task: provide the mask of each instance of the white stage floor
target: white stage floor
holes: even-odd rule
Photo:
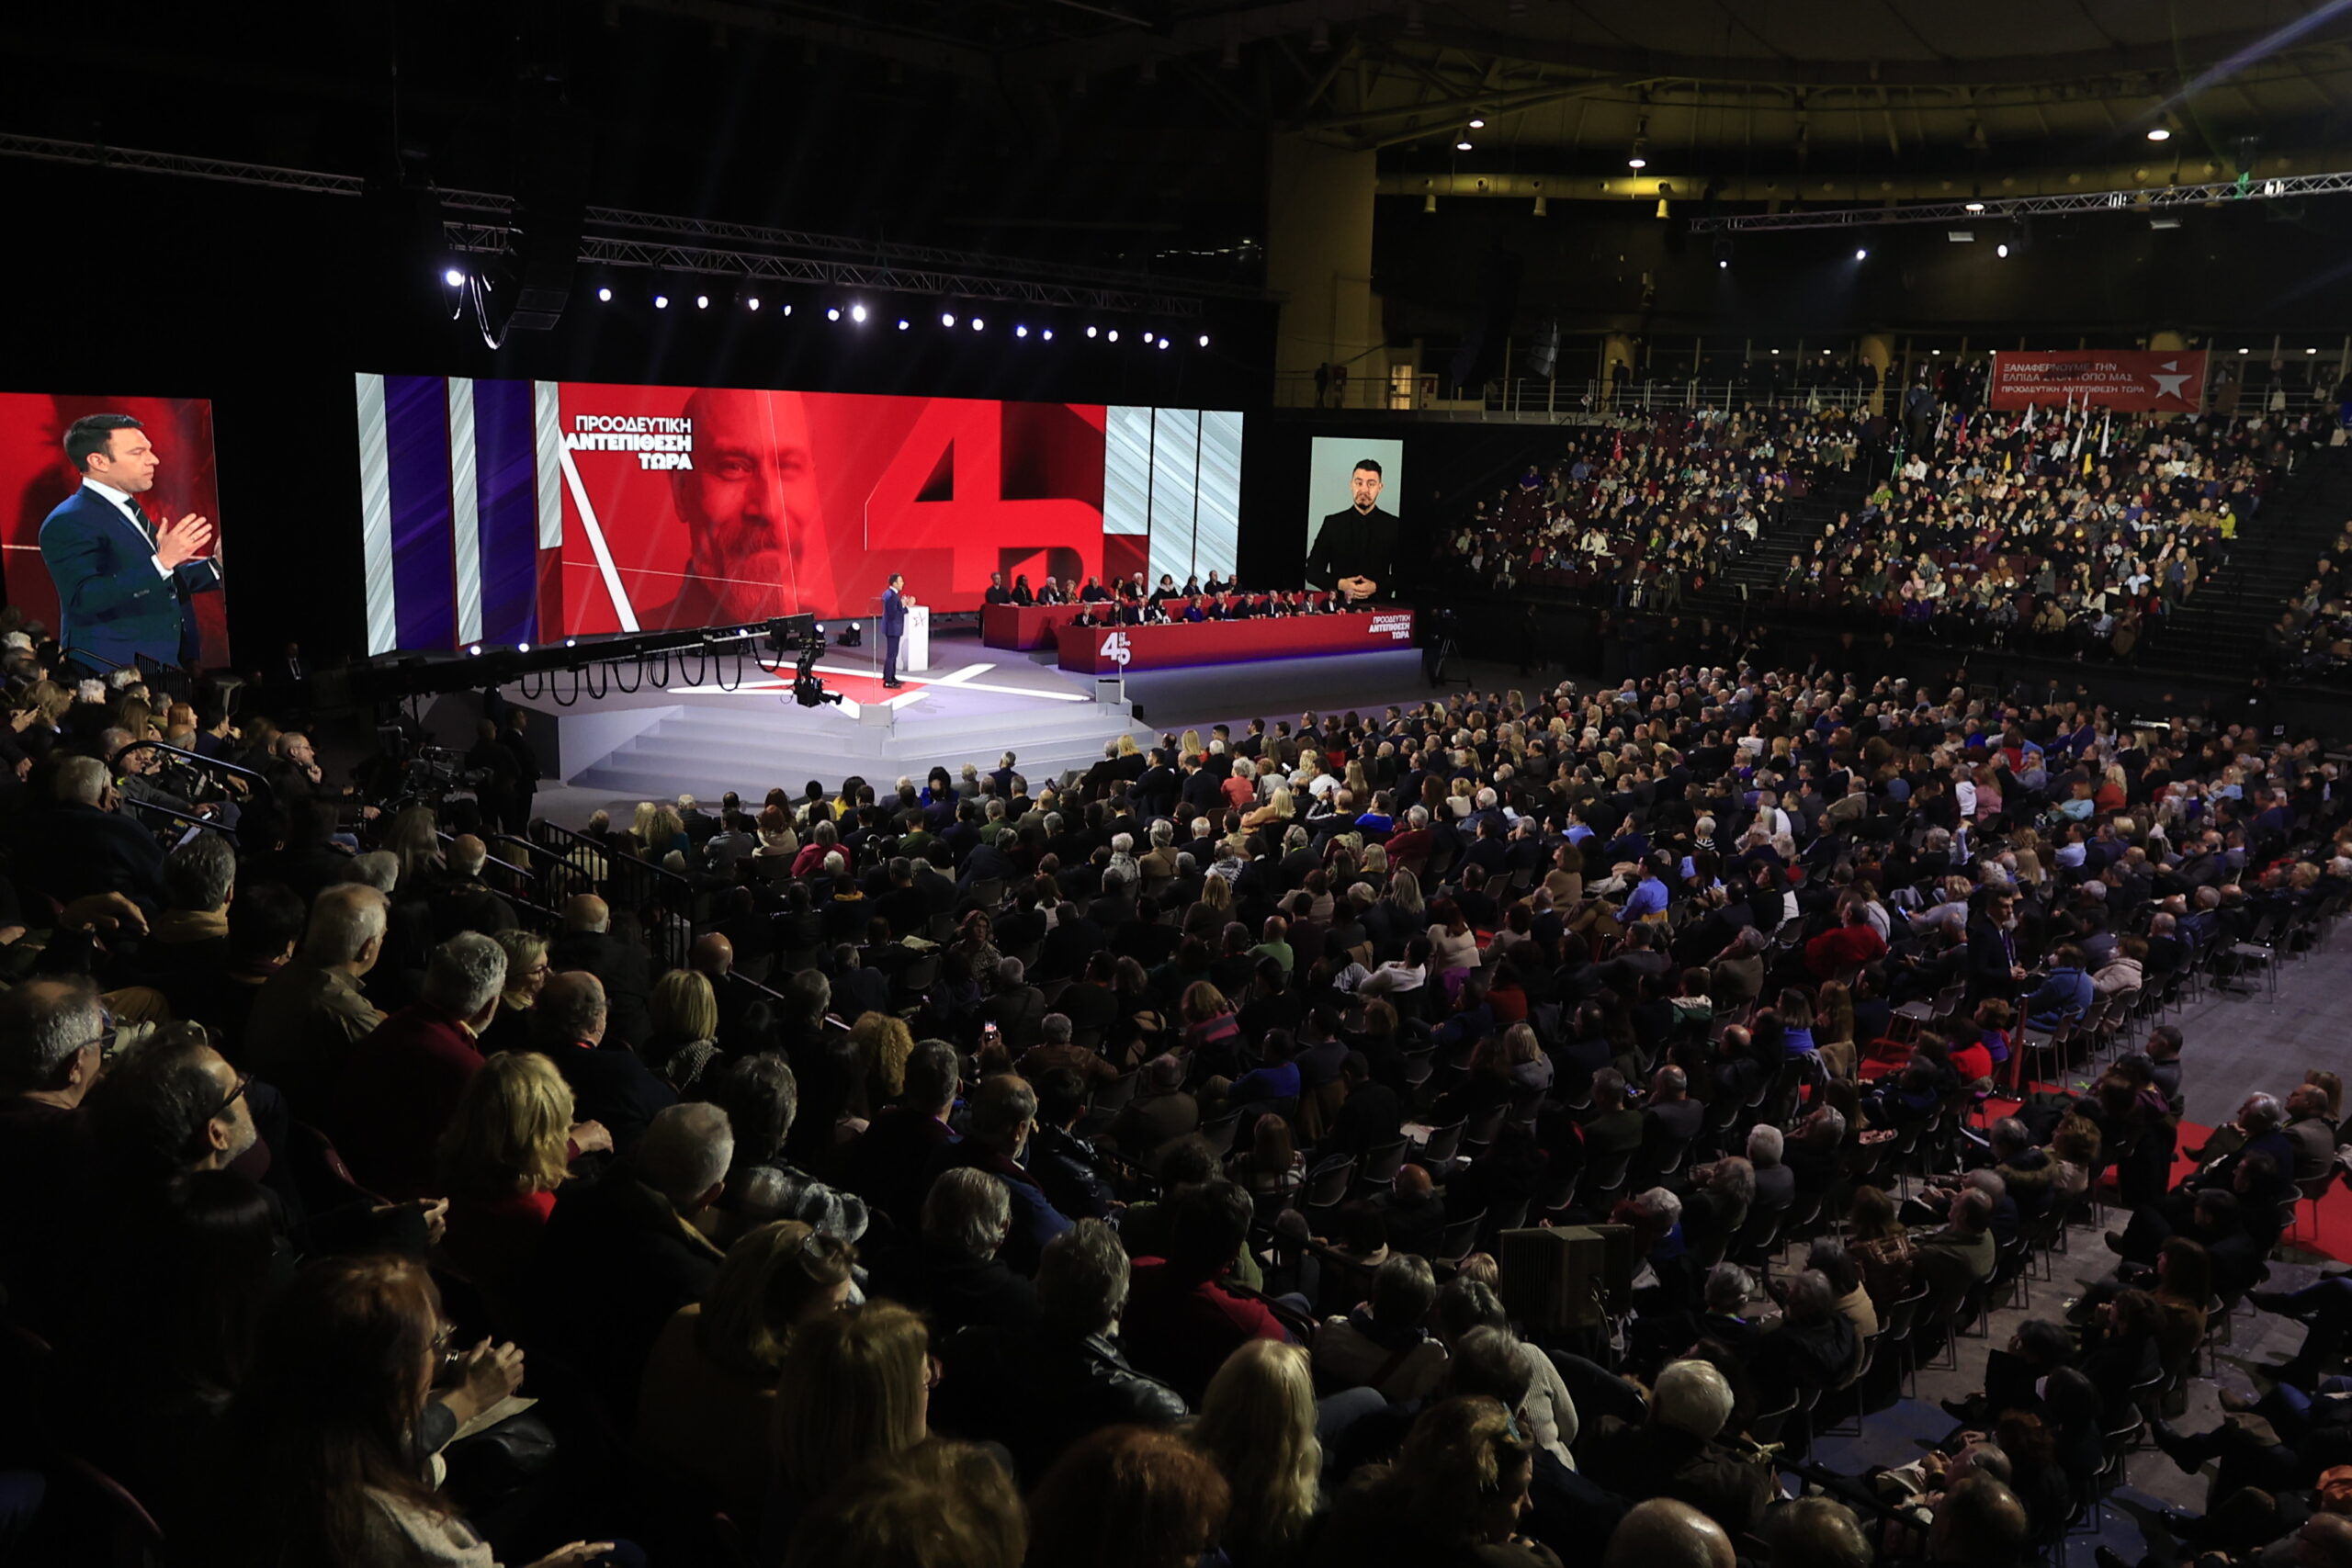
[[[797,796],[811,778],[831,790],[851,774],[885,785],[903,773],[920,780],[932,765],[991,767],[1007,749],[1033,783],[1090,766],[1121,733],[1148,747],[1161,734],[1225,722],[1239,732],[1250,717],[1296,719],[1304,709],[1376,716],[1388,704],[1409,705],[1430,696],[1414,650],[1155,671],[1128,677],[1122,701],[1099,701],[1095,681],[1058,671],[1049,650],[1024,653],[983,648],[970,633],[933,635],[932,666],[897,693],[881,688],[875,649],[832,649],[816,666],[826,687],[845,696],[842,705],[802,709],[791,699],[789,670],[779,678],[753,665],[673,669],[667,686],[640,683],[633,693],[582,676],[560,675],[503,688],[505,699],[534,713],[532,731],[542,758],[554,763],[536,802],[540,815],[575,827],[597,807],[624,813],[637,802],[690,793],[708,803],[730,789],[751,801],[779,784]],[[441,697],[426,716],[437,740],[461,749],[469,745],[481,703],[474,693]],[[1481,687],[1522,683],[1481,670]]]

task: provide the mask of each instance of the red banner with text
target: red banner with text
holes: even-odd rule
[[[1992,408],[2014,410],[2074,403],[2120,412],[2193,412],[2201,411],[2207,360],[2206,351],[2069,351],[1999,353],[1995,355],[1988,399]]]

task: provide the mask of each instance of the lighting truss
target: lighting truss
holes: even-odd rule
[[[593,206],[584,209],[580,262],[851,287],[1185,319],[1202,316],[1205,296],[1265,300],[1262,290],[1210,281],[1174,282],[1042,261],[656,213]],[[361,197],[368,186],[362,176],[0,132],[0,155],[343,197]],[[435,192],[446,212],[463,215],[444,223],[452,245],[462,251],[493,254],[508,252],[517,200],[500,193],[445,189]]]
[[[1139,284],[1135,275],[1067,264],[898,242],[873,242],[840,235],[589,205],[583,211],[583,227],[595,230],[616,230],[659,236],[677,243],[752,252],[805,254],[842,257],[865,265],[922,267],[1057,280],[1075,284],[1133,288]],[[444,209],[455,212],[477,212],[510,220],[517,204],[510,197],[488,192],[442,191]],[[1188,294],[1262,300],[1262,291],[1244,286],[1186,279],[1182,288]]]
[[[2352,171],[2157,187],[2002,197],[1974,197],[1928,204],[1813,209],[1787,212],[1703,216],[1691,219],[1690,231],[1698,233],[1854,228],[1893,223],[1961,223],[2055,214],[2137,213],[2191,207],[2222,206],[2235,201],[2352,194]]]
[[[1197,298],[1136,288],[1071,283],[1035,277],[928,268],[820,255],[803,256],[636,237],[582,233],[578,258],[587,264],[868,289],[1132,314],[1146,313],[1189,319],[1204,315],[1204,303]],[[504,225],[450,221],[444,228],[456,251],[498,255],[510,249],[510,231]]]

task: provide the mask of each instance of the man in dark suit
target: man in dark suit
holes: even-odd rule
[[[85,895],[113,892],[125,894],[150,909],[158,908],[163,892],[164,852],[153,836],[126,816],[117,814],[118,796],[105,764],[95,758],[74,756],[60,761],[52,784],[55,806],[30,819],[19,845],[18,873],[28,883],[63,905]]]
[[[630,1044],[645,1039],[650,1026],[648,956],[642,945],[613,936],[609,906],[594,895],[578,895],[565,902],[562,931],[549,947],[548,961],[557,971],[585,970],[602,982],[610,1010],[612,1033]]]
[[[94,414],[75,421],[65,433],[65,452],[84,477],[83,486],[49,513],[40,531],[40,549],[61,602],[59,638],[69,658],[85,653],[98,670],[130,665],[141,654],[162,663],[193,663],[198,656],[197,626],[187,602],[193,593],[220,590],[221,572],[209,558],[216,537],[209,519],[191,513],[159,525],[149,521],[137,498],[152,489],[159,460],[139,421],[124,414]]]
[[[882,598],[882,627],[885,648],[882,677],[885,687],[895,688],[903,685],[897,673],[901,642],[905,628],[905,604],[902,593],[903,574],[891,573]]]
[[[530,1011],[532,1047],[553,1061],[573,1093],[577,1116],[605,1127],[615,1148],[624,1155],[633,1151],[656,1115],[679,1100],[676,1093],[627,1046],[604,1043],[607,1017],[604,989],[593,974],[578,972],[550,976]]]
[[[1399,524],[1396,516],[1377,507],[1384,482],[1380,463],[1369,457],[1359,460],[1351,474],[1352,505],[1323,519],[1306,559],[1306,578],[1311,586],[1338,592],[1352,603],[1377,597],[1392,584]]]

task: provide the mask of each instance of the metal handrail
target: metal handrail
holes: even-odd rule
[[[274,787],[264,774],[251,769],[168,744],[158,739],[136,739],[120,748],[108,761],[109,770],[119,773],[124,758],[135,751],[150,749],[178,758],[202,771],[224,773],[244,780],[257,788],[262,797],[273,802],[277,799]]]

